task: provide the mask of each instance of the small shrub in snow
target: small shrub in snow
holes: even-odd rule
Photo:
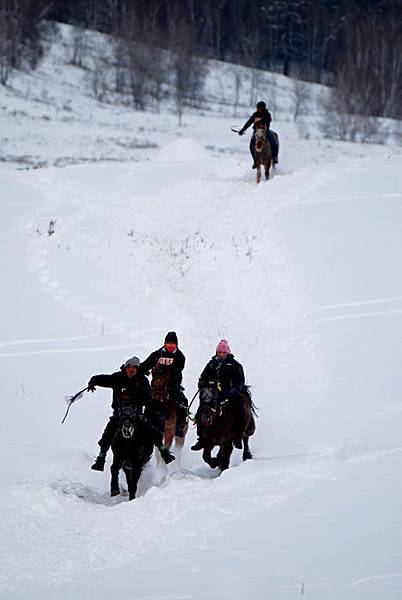
[[[55,232],[55,228],[56,220],[53,219],[49,221],[48,230],[48,236],[52,236]]]
[[[257,236],[253,234],[246,232],[241,232],[240,234],[232,236],[232,244],[235,248],[237,257],[245,256],[251,261],[254,255],[254,250],[253,246],[254,242],[257,238]]]

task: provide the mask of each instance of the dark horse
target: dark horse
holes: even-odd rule
[[[118,423],[117,430],[112,443],[113,461],[111,468],[111,496],[115,496],[120,493],[119,482],[119,472],[122,468],[126,476],[129,495],[129,500],[134,499],[137,489],[137,485],[144,465],[150,460],[153,450],[153,445],[152,436],[143,418],[138,409],[129,402],[122,402],[115,411]]]
[[[156,367],[152,372],[151,391],[152,399],[160,402],[165,406],[166,418],[164,430],[164,445],[170,449],[174,439],[176,448],[182,448],[188,428],[187,410],[186,406],[177,406],[176,398],[169,392],[169,380],[170,376],[169,372],[162,372]],[[180,420],[184,422],[184,426],[178,429],[178,410],[185,411],[186,416]],[[183,402],[187,401],[183,395]]]
[[[254,406],[248,392],[240,392],[239,397],[236,401],[237,407],[233,405],[233,400],[219,400],[217,390],[210,385],[200,389],[200,405],[196,417],[198,435],[203,443],[203,460],[209,464],[211,468],[219,467],[222,471],[228,468],[233,448],[233,443],[236,438],[236,410],[242,409],[246,426],[243,438],[243,461],[252,458],[248,443],[249,437],[255,433]],[[216,457],[210,456],[214,446],[220,446]]]
[[[267,181],[269,178],[269,174],[272,162],[272,150],[268,132],[266,125],[260,123],[256,123],[256,128],[253,135],[254,147],[254,155],[256,166],[256,180],[258,184],[261,180],[261,166],[264,166],[265,176]],[[272,141],[279,144],[278,137],[275,132],[271,131],[270,134],[276,138]]]

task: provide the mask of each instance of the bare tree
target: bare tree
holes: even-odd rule
[[[85,35],[86,31],[81,25],[77,25],[73,27],[72,36],[72,54],[70,62],[73,66],[83,67],[83,58],[85,54],[86,49],[85,44]]]
[[[172,66],[172,70],[174,75],[174,90],[176,107],[179,123],[181,126],[184,107],[186,103],[197,103],[201,98],[206,72],[206,62],[196,56],[197,43],[196,42],[196,34],[192,25],[183,20],[179,20],[175,25],[175,37],[170,42]]]
[[[292,97],[293,117],[295,122],[299,116],[304,113],[307,108],[310,97],[310,92],[309,87],[307,83],[298,79],[294,79],[292,82]]]
[[[398,117],[402,116],[402,22],[391,15],[381,18],[368,17],[365,21],[355,21],[346,27],[345,36],[348,41],[343,54],[336,65],[333,82],[333,86],[340,98],[340,102],[344,111],[350,114],[356,114],[376,116]]]
[[[168,73],[164,67],[165,60],[163,50],[166,36],[159,26],[158,16],[161,5],[157,0],[149,0],[146,10],[139,0],[134,0],[130,2],[122,2],[118,4],[118,12],[114,20],[114,33],[116,37],[115,51],[116,89],[122,91],[127,83],[135,107],[139,110],[143,110],[148,100],[160,103],[163,84],[167,81]]]
[[[0,0],[0,82],[5,85],[12,69],[17,69],[24,67],[35,70],[43,54],[43,39],[49,28],[42,22],[51,4],[44,0]]]
[[[237,110],[240,103],[241,78],[240,74],[239,74],[238,70],[235,70],[234,75],[235,92],[234,97],[234,109],[233,116],[237,118]]]
[[[270,79],[269,88],[269,92],[267,100],[267,104],[270,111],[274,119],[278,110],[278,102],[277,83],[277,79],[276,75],[272,75]]]

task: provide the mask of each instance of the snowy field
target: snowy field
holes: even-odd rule
[[[314,135],[301,140],[289,109],[290,82],[278,76],[260,92],[265,99],[277,84],[280,107],[273,127],[281,137],[280,163],[271,181],[255,185],[246,139],[230,133],[232,124],[243,124],[249,114],[246,91],[236,119],[222,92],[230,93],[229,67],[213,63],[206,92],[216,100],[211,109],[185,114],[182,128],[171,111],[140,113],[127,108],[99,104],[86,94],[81,71],[63,64],[63,48],[57,47],[37,73],[12,80],[12,89],[0,89],[2,119],[0,179],[2,301],[0,323],[2,458],[0,508],[0,599],[5,600],[241,600],[400,600],[402,596],[402,371],[402,281],[399,270],[402,253],[402,156],[400,147],[329,142]],[[228,339],[234,354],[244,367],[260,417],[250,445],[255,459],[242,464],[240,451],[234,450],[230,469],[221,475],[189,449],[196,435],[192,427],[181,455],[167,468],[154,457],[143,472],[136,501],[109,497],[109,474],[90,471],[100,434],[110,414],[110,392],[99,389],[73,406],[64,425],[65,397],[84,387],[92,374],[114,372],[129,355],[143,358],[161,345],[167,331],[176,330],[187,362],[183,380],[188,398],[194,396],[198,376],[222,336]]]

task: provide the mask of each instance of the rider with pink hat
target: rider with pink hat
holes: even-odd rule
[[[220,401],[230,399],[236,406],[236,401],[239,396],[239,392],[246,391],[244,371],[242,365],[236,360],[231,352],[229,344],[226,339],[221,339],[216,346],[216,353],[209,361],[200,375],[198,384],[199,390],[203,387],[213,385],[218,391],[218,396]],[[200,450],[203,448],[202,441],[200,439],[190,448],[193,450]],[[241,448],[241,431],[239,431],[239,439],[235,443],[236,447]]]

